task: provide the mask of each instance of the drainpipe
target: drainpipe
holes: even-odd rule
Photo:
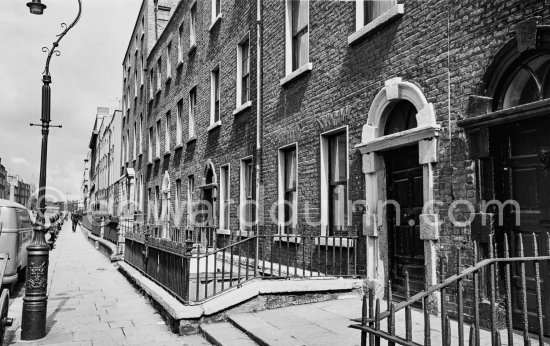
[[[155,36],[155,43],[158,39],[158,0],[154,0],[154,12]]]
[[[256,77],[257,81],[256,90],[256,161],[256,210],[255,214],[256,220],[256,234],[259,235],[260,209],[260,195],[261,163],[262,159],[261,152],[261,147],[262,143],[261,139],[262,91],[262,12],[262,0],[257,0],[257,48]]]

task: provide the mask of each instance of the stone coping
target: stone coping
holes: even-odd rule
[[[218,313],[245,302],[260,295],[273,294],[288,294],[320,292],[352,291],[362,289],[363,279],[325,278],[316,278],[281,280],[268,280],[254,279],[241,285],[240,287],[236,286],[223,293],[198,303],[191,302],[188,306],[182,303],[157,284],[124,261],[120,261],[117,268],[131,279],[165,310],[174,320],[195,320]]]
[[[105,247],[111,253],[110,258],[111,262],[122,261],[123,259],[123,255],[121,254],[117,254],[117,246],[106,240],[96,236],[91,233],[90,231],[83,227],[83,228],[86,232],[88,239],[91,239],[98,242],[100,245]]]

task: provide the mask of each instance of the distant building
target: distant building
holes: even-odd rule
[[[105,107],[98,107],[94,129],[89,145],[90,153],[89,195],[91,209],[106,214],[115,215],[115,184],[118,180],[120,176],[121,130],[121,111],[116,109],[111,110]],[[83,183],[83,189],[88,189],[85,181]],[[87,178],[85,174],[84,180]]]
[[[1,164],[1,157],[0,159],[0,199],[7,199],[9,196],[9,187],[7,181],[7,171],[3,164]]]
[[[28,207],[30,207],[31,188],[29,184],[25,182],[22,178],[17,175],[10,174],[8,173],[9,193],[8,199]]]

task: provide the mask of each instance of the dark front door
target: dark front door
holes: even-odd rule
[[[491,135],[491,146],[495,169],[495,196],[503,202],[508,200],[517,202],[518,208],[508,206],[504,207],[504,224],[498,228],[509,236],[512,256],[520,256],[519,235],[523,238],[523,256],[534,256],[535,240],[539,255],[545,255],[549,253],[547,234],[550,230],[550,165],[545,164],[544,151],[550,152],[550,120],[541,118],[535,118],[492,129]],[[545,334],[550,334],[550,275],[548,262],[540,262],[540,279],[537,279],[533,262],[527,262],[525,266],[528,321],[530,331],[535,332],[539,331],[537,313],[537,283],[541,284],[543,322]],[[521,268],[519,264],[512,267],[513,320],[516,327],[523,329],[523,302]]]
[[[423,201],[423,170],[419,162],[418,145],[390,151],[385,154],[387,178],[387,197],[388,201],[387,210],[390,279],[392,280],[392,288],[397,299],[404,297],[405,279],[405,273],[409,274],[409,283],[412,295],[424,289],[425,276],[424,257],[424,244],[420,238],[419,217],[422,211]]]

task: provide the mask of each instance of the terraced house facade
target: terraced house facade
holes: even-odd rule
[[[333,256],[331,265],[364,277],[376,294],[383,297],[390,284],[397,298],[405,299],[406,276],[413,294],[439,281],[441,263],[450,268],[459,263],[455,250],[462,249],[461,263],[469,265],[489,256],[504,254],[504,238],[508,236],[512,253],[518,254],[517,237],[535,235],[541,254],[549,251],[545,236],[548,231],[550,133],[547,119],[550,82],[550,5],[543,1],[531,0],[486,3],[475,1],[298,1],[184,0],[170,5],[170,18],[154,43],[148,30],[142,30],[149,41],[143,78],[139,88],[125,82],[124,95],[131,95],[125,134],[127,171],[135,169],[135,202],[147,223],[161,225],[157,237],[173,238],[170,227],[190,227],[197,224],[208,227],[206,246],[219,247],[256,235],[270,236],[255,251],[269,255],[269,262],[282,263],[292,257],[293,265],[317,272],[324,256]],[[535,319],[534,290],[528,290],[529,319]],[[543,304],[545,330],[550,332],[550,305]],[[550,295],[550,281],[542,277],[542,294]],[[518,285],[511,288],[515,303],[521,304]],[[472,294],[463,312],[472,319]],[[210,211],[201,205],[188,209],[193,201],[208,201]],[[511,199],[519,204],[517,208],[499,207]],[[482,297],[490,297],[489,286],[482,286]],[[520,323],[519,311],[514,313],[514,323]],[[535,280],[534,274],[529,272],[526,280]],[[510,223],[519,214],[521,223]],[[433,300],[449,299],[435,294]],[[125,77],[132,78],[133,66]],[[528,254],[532,246],[521,250]],[[258,207],[248,207],[253,200]]]

